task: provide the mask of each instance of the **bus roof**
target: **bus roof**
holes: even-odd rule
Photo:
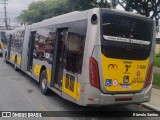
[[[32,24],[32,28],[34,29],[35,28],[46,26],[54,25],[64,23],[70,22],[74,21],[83,20],[87,18],[87,13],[88,9],[87,11],[77,11],[65,14],[58,16],[48,19],[44,20],[41,22],[36,23]]]
[[[14,33],[17,32],[25,30],[25,26],[20,26],[22,27],[19,27],[13,30],[10,30],[6,31],[6,35],[9,35]]]
[[[32,24],[32,28],[35,29],[41,27],[53,25],[65,23],[69,22],[82,20],[87,19],[87,13],[90,12],[100,11],[100,10],[113,13],[113,12],[116,13],[117,13],[129,16],[137,17],[143,19],[143,20],[152,21],[151,19],[144,16],[140,15],[130,12],[128,12],[120,10],[113,9],[103,8],[92,8],[94,9],[90,9],[85,11],[77,11],[61,15],[51,18],[47,19],[37,23]]]

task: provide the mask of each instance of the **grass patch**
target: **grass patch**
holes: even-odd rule
[[[159,53],[155,55],[156,57],[160,57],[160,53]]]
[[[160,56],[157,56],[157,54],[154,58],[154,62],[155,66],[160,67]]]
[[[156,87],[160,88],[160,73],[153,73],[153,85],[158,86]]]

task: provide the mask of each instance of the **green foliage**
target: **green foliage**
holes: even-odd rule
[[[160,53],[159,53],[155,55],[156,57],[160,57]]]
[[[156,87],[160,88],[160,73],[154,73],[153,76],[153,85],[158,86]]]
[[[160,67],[160,57],[159,56],[155,56],[154,58],[154,62],[155,66]]]
[[[44,0],[42,1],[32,2],[29,6],[27,10],[23,10],[21,14],[18,18],[18,20],[24,22],[22,23],[26,23],[30,24],[36,22],[38,22],[51,17],[63,14],[74,11],[77,11],[90,9],[94,7],[109,8],[110,8],[110,4],[106,1],[110,1],[108,0]],[[156,25],[158,25],[158,21],[160,18],[160,10],[159,8],[160,4],[160,0],[119,0],[119,4],[127,11],[131,11],[135,10],[138,13],[147,17],[149,17],[156,20]]]
[[[155,20],[156,21],[156,25],[158,26],[158,22],[160,18],[160,8],[159,10],[160,6],[160,0],[119,0],[119,4],[127,11],[131,11],[136,10],[138,14],[145,15],[146,17],[150,17],[150,18]]]
[[[19,19],[24,22],[30,24],[34,22],[38,22],[44,19],[44,16],[42,15],[44,15],[46,11],[45,12],[46,8],[45,3],[43,1],[40,1],[36,2],[31,2],[33,3],[29,5],[28,10],[23,10],[21,14],[18,18]]]
[[[107,0],[106,1],[102,0],[66,0],[68,1],[68,5],[70,6],[71,11],[78,10],[85,10],[90,9],[94,7],[109,8],[110,6],[108,2],[107,1]]]
[[[20,16],[17,18],[18,20],[23,22],[24,23],[31,24],[37,22],[39,22],[45,19],[50,18],[54,16],[55,16],[63,14],[74,11],[77,11],[90,9],[94,7],[110,7],[109,3],[106,0],[104,3],[104,0],[46,0],[44,1],[32,2],[29,6],[27,10],[23,10]]]

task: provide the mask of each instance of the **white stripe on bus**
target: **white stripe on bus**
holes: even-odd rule
[[[124,38],[119,37],[109,36],[103,35],[103,36],[106,40],[115,41],[129,43],[137,44],[144,45],[149,45],[150,43],[150,41],[138,40],[134,39]]]

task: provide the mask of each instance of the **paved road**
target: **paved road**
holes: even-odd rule
[[[16,72],[11,64],[5,64],[1,57],[0,60],[0,111],[62,111],[83,110],[91,110],[96,109],[97,111],[102,110],[106,110],[117,111],[115,110],[122,111],[150,111],[138,105],[122,105],[102,107],[81,107],[77,105],[63,99],[54,93],[49,96],[45,96],[41,93],[39,88],[39,84],[31,78],[27,76],[27,75],[20,71]],[[147,117],[141,118],[135,118],[131,117],[133,118],[118,118],[121,119],[127,119],[125,120],[132,119],[136,120],[134,119],[140,120],[138,119],[151,120],[160,120],[160,118],[150,118],[152,117],[145,118]],[[64,118],[60,117],[62,118],[47,118],[48,120],[52,119],[56,120],[58,119],[62,120],[67,119],[75,119],[79,120],[84,119],[89,119],[87,118]],[[89,118],[93,120],[100,119],[105,119],[107,118]],[[115,118],[108,118],[109,120],[113,120],[117,118]],[[15,120],[19,120],[16,117]],[[1,117],[0,120],[2,119]],[[42,120],[44,119],[43,117]]]

